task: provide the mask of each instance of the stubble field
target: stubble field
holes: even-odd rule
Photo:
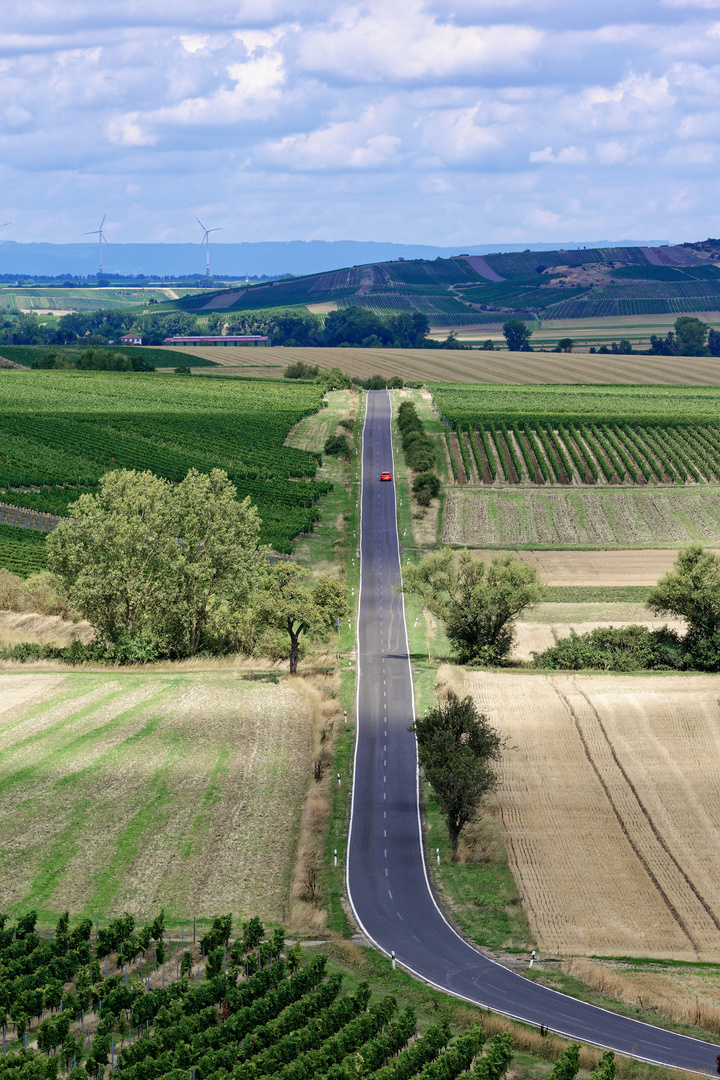
[[[171,923],[228,911],[246,918],[256,913],[263,919],[286,919],[297,825],[310,767],[312,731],[309,707],[304,698],[288,687],[247,682],[227,673],[47,673],[29,670],[0,672],[0,908],[12,913],[34,907],[48,917],[65,910],[105,918],[128,911],[139,917],[153,916],[164,905]]]
[[[720,864],[715,856],[720,838],[720,778],[716,764],[720,743],[719,678],[711,676],[639,677],[465,673],[465,687],[509,741],[501,766],[502,782],[498,796],[511,866],[518,882],[535,939],[542,950],[567,954],[645,956],[686,960],[717,960],[720,955]]]
[[[219,365],[215,373],[263,377],[282,374],[286,366],[299,360],[326,368],[337,367],[364,380],[375,373],[387,378],[396,375],[409,381],[479,383],[535,384],[554,383],[696,385],[720,385],[720,359],[711,357],[691,358],[654,356],[535,353],[502,351],[369,348],[253,347],[224,347],[192,348],[180,347],[178,363],[192,364],[192,356],[198,356]],[[203,369],[203,374],[211,374],[213,369]]]

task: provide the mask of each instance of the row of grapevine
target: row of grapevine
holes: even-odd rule
[[[670,425],[638,426],[614,423],[551,424],[535,422],[482,422],[474,426],[463,420],[455,423],[465,470],[470,475],[472,454],[480,477],[491,482],[558,484],[576,483],[595,484],[602,477],[606,483],[692,482],[697,483],[720,481],[720,430],[713,425],[697,428]]]
[[[359,1074],[379,1080],[454,1080],[473,1066],[477,1080],[502,1080],[514,1056],[510,1034],[495,1035],[482,1054],[485,1036],[480,1025],[453,1039],[446,1019],[434,1024],[419,1038],[414,1007],[408,1006],[400,1014],[393,995],[372,999],[367,983],[360,983],[352,994],[342,993],[343,974],[327,974],[327,957],[320,955],[304,961],[299,944],[288,950],[280,928],[266,941],[262,922],[251,918],[232,942],[232,917],[217,918],[198,949],[176,939],[176,964],[173,972],[163,915],[137,932],[132,916],[116,919],[93,936],[93,921],[83,918],[72,931],[66,914],[46,940],[38,931],[35,911],[8,927],[5,915],[0,922],[0,1005],[4,1050],[0,1060],[0,1076],[12,1080],[56,1080],[60,1071],[71,1080],[107,1075],[107,1068],[121,1080],[223,1080],[227,1078],[295,1080],[355,1080]],[[117,974],[107,974],[110,953]]]

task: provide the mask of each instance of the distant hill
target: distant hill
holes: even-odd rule
[[[388,261],[403,257],[407,259],[424,259],[445,258],[464,252],[482,255],[497,249],[497,245],[459,244],[449,247],[372,242],[315,240],[309,241],[238,243],[212,242],[210,251],[212,272],[219,277],[277,277],[285,274],[304,275],[329,271],[339,266]],[[175,277],[205,273],[205,253],[199,243],[112,243],[113,229],[109,224],[107,230],[111,241],[103,251],[104,270],[106,274],[138,275]],[[98,269],[97,243],[56,244],[44,243],[20,243],[4,239],[0,244],[0,274],[25,275],[72,275],[95,276]],[[586,247],[608,247],[607,241],[586,242]],[[504,246],[503,251],[522,251],[523,245]],[[581,242],[559,244],[568,249],[584,246]],[[551,249],[553,244],[536,244],[535,250]]]
[[[348,306],[364,307],[383,315],[405,311],[426,313],[433,328],[463,328],[495,324],[514,316],[530,321],[622,315],[720,311],[720,241],[712,240],[675,246],[621,246],[575,249],[535,250],[368,263],[329,272],[185,297],[181,300],[158,305],[158,310],[173,308],[195,313],[258,311],[277,308],[302,306],[320,314]]]

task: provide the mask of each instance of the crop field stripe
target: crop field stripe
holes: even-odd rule
[[[579,718],[567,696],[559,688],[555,689],[571,717],[586,757],[602,788],[614,815],[628,843],[661,897],[673,918],[687,938],[696,954],[699,953],[698,944],[692,935],[685,921],[668,895],[633,836],[590,749],[586,735],[580,723]],[[620,767],[609,740],[606,739],[611,754],[627,782],[627,776]],[[641,810],[644,809],[637,799]]]

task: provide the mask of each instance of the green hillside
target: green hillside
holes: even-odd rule
[[[384,317],[405,311],[425,313],[433,326],[447,328],[497,323],[515,316],[530,321],[620,315],[677,313],[720,310],[720,268],[712,260],[720,255],[720,241],[703,244],[651,249],[637,247],[501,253],[479,257],[464,254],[448,259],[385,262],[185,297],[158,305],[156,311],[183,311],[204,318],[216,313],[245,313],[307,307],[320,313],[335,308],[362,307]]]

